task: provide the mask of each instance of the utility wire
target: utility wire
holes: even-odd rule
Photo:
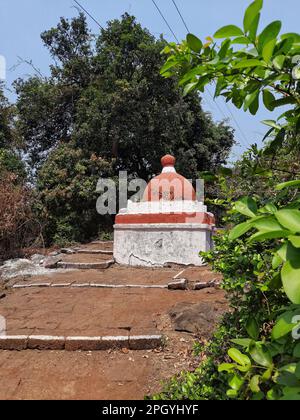
[[[179,44],[179,41],[174,32],[169,24],[167,20],[164,16],[162,12],[155,1],[156,0],[152,0],[152,2],[156,8],[166,24],[173,35],[177,43]]]
[[[224,103],[227,109],[230,114],[232,119],[240,133],[242,137],[241,136],[241,140],[243,144],[247,149],[248,145],[249,147],[247,138],[243,130],[235,117],[228,104],[226,102]],[[219,111],[224,117],[226,119],[228,118],[225,114],[221,107],[215,99],[212,94],[210,90],[207,87],[207,90],[214,103]]]
[[[103,31],[104,29],[101,25],[91,14],[92,13],[90,13],[76,0],[73,1],[89,16]]]
[[[183,23],[188,33],[190,32],[186,23],[185,19],[184,19],[182,14],[179,9],[175,1],[176,0],[172,0],[173,3]]]

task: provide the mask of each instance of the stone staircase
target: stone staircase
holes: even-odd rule
[[[175,303],[186,302],[196,303],[199,298],[199,289],[210,288],[216,285],[211,273],[203,267],[179,269],[175,267],[156,268],[143,268],[119,266],[112,259],[112,243],[95,242],[84,246],[62,250],[49,258],[56,258],[55,268],[48,275],[17,278],[7,284],[5,299],[0,300],[0,315],[5,321],[5,328],[0,329],[0,350],[43,350],[90,351],[116,349],[142,350],[161,348],[165,345],[168,334],[173,331],[170,323],[165,329],[158,328],[160,316],[166,316]],[[204,287],[199,287],[200,282]]]

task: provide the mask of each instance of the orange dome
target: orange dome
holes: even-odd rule
[[[173,156],[169,155],[165,155],[161,160],[162,165],[163,169],[162,173],[151,180],[147,186],[144,193],[143,201],[159,201],[163,199],[168,201],[183,200],[189,200],[196,201],[196,193],[191,183],[185,178],[181,175],[177,174],[174,167],[176,160]]]

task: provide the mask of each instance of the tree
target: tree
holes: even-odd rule
[[[23,183],[26,177],[25,167],[17,151],[18,140],[17,139],[17,134],[14,126],[15,118],[15,107],[10,104],[4,93],[3,84],[0,84],[0,176],[4,178],[7,172],[14,174],[14,180]]]
[[[15,83],[18,95],[19,129],[23,137],[26,150],[34,167],[39,167],[50,151],[60,143],[67,143],[74,140],[74,147],[80,147],[88,153],[95,153],[108,159],[117,158],[116,169],[126,169],[134,174],[147,178],[160,170],[160,156],[168,151],[178,155],[178,167],[187,175],[195,177],[198,171],[211,167],[215,168],[225,162],[233,143],[233,131],[223,123],[214,125],[209,115],[203,113],[197,94],[187,98],[182,97],[181,89],[177,87],[175,80],[165,80],[158,74],[163,60],[160,53],[166,42],[162,39],[157,40],[136,22],[134,17],[125,14],[120,21],[116,20],[108,23],[107,29],[102,30],[94,46],[84,16],[81,14],[70,22],[62,18],[57,27],[43,33],[42,39],[56,63],[51,66],[51,76],[46,79],[37,75],[26,81],[20,80]],[[188,162],[184,159],[186,153]]]
[[[97,180],[101,177],[105,178],[114,176],[111,163],[100,157],[94,154],[90,156],[86,154],[83,150],[75,147],[71,144],[61,144],[59,147],[52,151],[47,160],[40,170],[37,182],[37,188],[39,192],[39,212],[41,219],[46,221],[44,233],[47,243],[51,243],[52,239],[55,243],[62,245],[69,242],[81,242],[87,240],[100,234],[100,230],[105,231],[111,227],[112,221],[109,215],[107,217],[101,216],[96,212],[96,202],[99,195],[96,191]]]
[[[32,236],[38,235],[36,227],[31,221],[32,213],[30,208],[32,203],[30,190],[26,185],[26,173],[24,164],[21,159],[17,149],[18,140],[16,131],[14,126],[15,118],[15,110],[14,106],[10,104],[4,94],[3,85],[0,85],[0,259],[11,257],[18,255],[20,248],[32,240]]]
[[[12,110],[7,99],[4,94],[3,88],[3,84],[0,84],[0,148],[6,148],[10,146],[11,146],[13,137],[12,133],[12,129],[11,125],[12,121]]]
[[[165,80],[159,73],[163,58],[160,53],[166,42],[161,38],[157,40],[132,17],[126,14],[119,20],[112,20],[96,39],[90,34],[84,16],[80,15],[71,21],[62,18],[57,27],[43,33],[42,38],[54,61],[50,77],[46,78],[36,75],[25,81],[21,80],[16,81],[18,118],[18,128],[24,143],[24,147],[34,173],[37,177],[37,184],[43,205],[43,213],[49,219],[49,237],[57,239],[61,235],[64,240],[86,238],[91,231],[90,226],[101,223],[95,208],[96,177],[90,178],[89,162],[95,156],[102,159],[104,172],[99,170],[98,176],[108,176],[117,175],[119,170],[127,170],[131,176],[137,176],[147,180],[161,170],[160,157],[168,152],[176,154],[178,170],[184,175],[196,179],[198,171],[208,169],[215,170],[226,161],[234,142],[233,130],[223,122],[215,124],[209,115],[203,112],[198,95],[183,97],[182,90],[173,79]],[[72,179],[78,180],[76,169],[77,165],[86,168],[80,175],[81,184],[76,186]],[[86,182],[90,184],[88,197],[85,188]],[[72,158],[72,165],[68,166],[69,158]],[[68,200],[64,199],[67,190]]]

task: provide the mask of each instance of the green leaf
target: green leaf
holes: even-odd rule
[[[201,50],[203,46],[203,45],[200,39],[194,35],[190,33],[186,36],[187,43],[190,49],[197,53],[199,53]]]
[[[256,201],[249,197],[245,197],[240,200],[234,203],[234,207],[236,211],[242,214],[252,218],[256,216],[257,210],[257,206]]]
[[[166,71],[175,66],[179,63],[173,59],[173,56],[171,59],[166,61],[166,62],[162,67],[160,71],[161,74],[164,74]]]
[[[297,262],[293,261],[287,261],[283,266],[281,273],[282,281],[285,292],[292,303],[296,304],[300,304],[300,261]]]
[[[239,391],[242,386],[244,382],[243,378],[237,375],[234,375],[229,381],[228,383],[231,388],[236,391]]]
[[[271,239],[275,239],[288,237],[290,235],[290,231],[286,230],[280,230],[276,231],[260,231],[251,236],[249,239],[250,242],[260,242]]]
[[[295,248],[300,248],[300,236],[289,236],[288,239],[292,244]],[[300,253],[299,256],[300,258]]]
[[[262,123],[266,125],[274,128],[278,130],[282,129],[281,128],[281,126],[275,123],[277,122],[273,120],[263,120]]]
[[[230,398],[234,398],[238,395],[237,391],[233,389],[230,389],[226,391],[226,395]]]
[[[256,115],[257,112],[259,107],[259,96],[260,92],[261,91],[257,90],[254,99],[249,106],[249,110],[252,115]]]
[[[274,273],[270,281],[269,282],[268,286],[270,290],[274,291],[282,288],[282,284],[281,277],[280,273]]]
[[[281,315],[277,320],[272,330],[272,339],[274,340],[278,340],[283,337],[290,333],[295,327],[296,324],[292,322],[293,317],[295,312],[289,311]]]
[[[296,367],[295,374],[295,375],[299,381],[300,379],[300,363],[299,361]],[[300,388],[299,386],[299,392],[298,390],[299,394],[299,398],[300,396]]]
[[[276,253],[273,257],[272,262],[272,267],[274,270],[278,268],[282,263],[283,261],[279,255],[277,254]]]
[[[294,42],[298,42],[299,44],[300,40],[300,35],[299,33],[295,33],[291,32],[293,33],[286,33],[281,35],[281,39],[283,40],[289,38],[293,38]]]
[[[186,85],[183,92],[184,96],[185,96],[195,89],[195,88],[198,84],[198,80],[197,82],[192,82]]]
[[[268,217],[263,217],[253,222],[250,223],[259,230],[265,231],[275,231],[282,230],[283,228],[278,222],[274,216],[266,216]]]
[[[252,227],[250,223],[248,222],[244,222],[234,227],[231,231],[229,235],[229,238],[230,240],[234,240],[240,237],[250,230]]]
[[[257,59],[245,59],[238,62],[234,65],[233,66],[234,69],[244,68],[253,67],[257,67],[259,66],[266,67],[266,65],[264,62]]]
[[[272,203],[267,203],[267,204],[258,210],[261,213],[270,213],[274,214],[277,210],[277,207]]]
[[[255,91],[251,93],[246,96],[244,102],[244,110],[245,112],[256,98],[259,91]]]
[[[284,394],[286,394],[286,391],[289,387],[294,390],[297,386],[300,392],[300,388],[299,386],[300,384],[295,374],[296,368],[296,363],[291,363],[279,369],[279,374],[277,378],[277,383],[281,385],[283,385],[288,388],[284,388]]]
[[[281,190],[286,188],[295,187],[300,187],[300,180],[292,180],[294,181],[290,181],[282,183],[277,185],[276,188],[277,190]]]
[[[228,353],[229,357],[237,363],[242,366],[246,366],[251,365],[251,362],[247,355],[242,354],[239,350],[234,348],[230,348],[228,351]]]
[[[233,342],[235,344],[242,346],[244,348],[248,348],[253,341],[251,339],[247,338],[242,338],[240,339],[232,339],[231,342]]]
[[[286,241],[282,246],[277,252],[277,253],[282,260],[282,261],[286,261],[287,259],[286,260],[287,252],[288,244]]]
[[[296,104],[296,99],[292,97],[286,97],[284,98],[278,99],[274,101],[273,101],[272,105],[274,108],[278,108],[278,107],[287,105],[292,104]]]
[[[265,106],[268,110],[273,111],[274,109],[273,105],[270,104],[274,101],[275,101],[275,97],[274,96],[268,89],[264,89],[263,92],[263,101]]]
[[[274,67],[278,70],[282,70],[282,68],[283,68],[286,57],[287,56],[281,55],[276,56],[273,60],[273,63]]]
[[[293,246],[290,242],[286,242],[277,252],[277,253],[284,262],[289,261],[296,261],[300,260],[300,250]],[[289,235],[288,239],[290,237]]]
[[[231,44],[234,44],[247,45],[251,42],[250,41],[247,37],[241,36],[236,38],[235,37],[232,41],[231,39]]]
[[[247,322],[246,326],[246,330],[249,335],[253,340],[257,340],[259,337],[259,332],[260,332],[258,324],[255,318],[251,317]]]
[[[234,25],[228,25],[219,29],[214,35],[215,38],[224,38],[236,36],[243,36],[244,34],[242,30],[238,27]]]
[[[260,376],[258,375],[254,375],[251,379],[249,385],[250,388],[253,393],[257,393],[260,392],[259,384],[260,380]]]
[[[271,378],[273,369],[271,366],[270,368],[265,371],[262,376],[262,380],[264,381],[268,381]]]
[[[228,51],[229,47],[231,43],[232,42],[228,39],[227,38],[224,42],[223,40],[222,46],[218,54],[219,58],[222,59],[225,57]]]
[[[271,23],[263,30],[258,39],[258,50],[261,54],[263,50],[263,49],[267,43],[277,38],[282,26],[281,21],[275,21]]]
[[[236,365],[231,363],[222,363],[222,364],[218,366],[218,372],[225,372],[223,371],[229,372],[229,373],[233,371]]]
[[[298,358],[300,358],[300,343],[297,343],[295,347],[294,348],[293,353],[293,357]]]
[[[203,67],[201,66],[197,66],[193,68],[185,73],[183,77],[180,79],[179,84],[180,86],[184,85],[188,82],[193,81],[195,81],[196,76],[201,75],[203,72]]]
[[[255,343],[254,345],[250,347],[249,352],[253,360],[261,366],[269,368],[273,365],[273,361],[269,351],[268,350],[264,345],[259,343]]]
[[[279,396],[278,398],[278,392],[276,388],[275,387],[271,389],[267,392],[267,400],[274,401],[274,400],[278,400]]]
[[[257,17],[259,13],[262,8],[263,4],[263,0],[257,0],[255,1],[249,5],[245,12],[243,24],[245,33],[246,33],[250,30],[251,26]]]
[[[249,30],[249,37],[253,43],[255,43],[257,35],[258,26],[260,21],[260,13],[258,13],[256,17],[254,19]],[[256,47],[254,50],[257,52]],[[249,51],[248,52],[249,54]]]
[[[262,53],[263,58],[267,64],[268,63],[269,63],[273,55],[273,53],[276,43],[276,39],[273,39],[265,44],[263,48]]]
[[[284,210],[280,210],[275,213],[275,216],[281,225],[288,229],[292,232],[300,232],[300,211],[296,209],[282,209]]]

